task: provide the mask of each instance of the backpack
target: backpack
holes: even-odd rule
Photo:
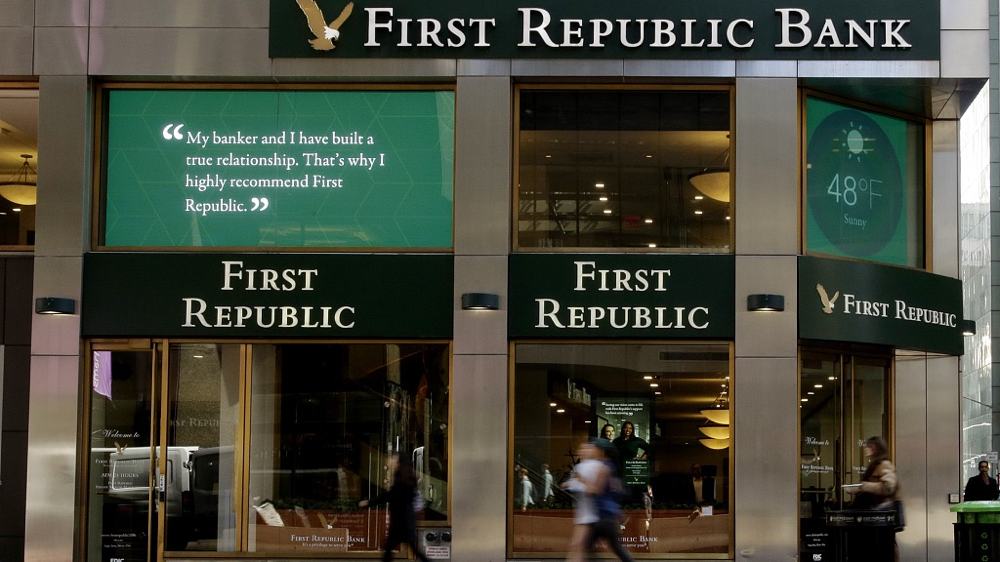
[[[617,520],[620,513],[620,504],[624,495],[624,487],[621,479],[617,476],[614,464],[610,462],[605,462],[610,472],[606,488],[602,493],[595,496],[595,502],[597,509],[599,518],[603,520],[613,519]]]

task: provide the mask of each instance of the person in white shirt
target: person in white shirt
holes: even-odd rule
[[[588,483],[596,481],[604,463],[598,459],[601,454],[595,444],[588,442],[580,445],[577,452],[581,460],[574,468],[572,475],[561,487],[573,493],[576,503],[574,518],[574,530],[570,541],[567,562],[583,562],[586,558],[585,543],[590,531],[590,525],[595,523],[599,520],[593,494],[588,492]]]

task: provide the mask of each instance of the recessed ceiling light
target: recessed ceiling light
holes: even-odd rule
[[[650,154],[647,154],[646,157],[648,159],[652,158],[654,156]]]
[[[658,383],[650,383],[650,387],[653,388],[658,388]]]
[[[647,380],[652,380],[653,378],[653,376],[651,375],[646,375],[642,377],[644,378],[642,379]]]
[[[696,200],[703,200],[705,196],[697,195],[693,198]]]
[[[608,209],[603,210],[604,214],[611,214],[612,212],[612,210]]]
[[[815,395],[815,392],[810,391],[806,393],[808,394],[806,395]]]
[[[559,413],[565,413],[565,410],[563,409],[557,409],[556,412]]]
[[[652,248],[656,248],[657,246],[657,244],[653,243],[651,243],[647,245],[649,246],[647,247]]]
[[[605,186],[605,184],[603,183],[596,183],[595,186],[597,188],[604,188]]]
[[[191,357],[198,359],[204,358],[204,355],[196,354]]]
[[[591,420],[584,420],[586,421],[583,423],[588,424],[592,423]]]
[[[654,222],[653,219],[646,219],[643,221],[647,224],[652,224]]]
[[[602,196],[598,199],[603,202],[604,202],[608,201],[608,197],[606,196]]]
[[[725,220],[731,220],[731,217],[727,215],[725,218]]]
[[[557,405],[557,403],[553,402],[552,401],[549,405],[552,407],[558,406]]]
[[[814,388],[823,388],[823,385],[821,384],[816,384],[815,383]]]
[[[13,208],[12,211],[15,212],[21,212],[21,209],[19,208]]]
[[[802,397],[801,402],[808,402],[809,399],[807,398],[803,398]]]
[[[703,213],[703,211],[699,210],[695,210],[694,213],[696,215],[702,215]]]
[[[552,158],[552,155],[545,155],[545,158]]]

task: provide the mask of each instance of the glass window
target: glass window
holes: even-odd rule
[[[519,93],[517,144],[517,246],[521,248],[675,248],[728,249],[731,244],[731,115],[729,90],[622,91],[537,89],[523,88]]]
[[[37,138],[38,118],[38,91],[34,88],[5,87],[0,84],[0,250],[6,251],[19,250],[29,250],[34,246],[37,172],[38,164]]]
[[[806,244],[808,252],[854,258],[913,267],[924,267],[925,209],[925,127],[919,123],[814,97],[806,96]]]
[[[324,345],[286,344],[254,346],[252,363],[252,404],[249,461],[249,551],[321,554],[373,552],[382,548],[386,537],[386,508],[359,510],[357,501],[377,495],[391,484],[387,458],[394,453],[410,455],[418,474],[418,486],[428,505],[420,515],[423,521],[445,521],[448,516],[448,344],[376,344]]]
[[[827,511],[849,508],[852,497],[843,491],[842,485],[860,483],[867,466],[863,445],[868,438],[877,436],[889,441],[889,415],[888,392],[890,361],[885,358],[810,351],[803,351],[801,362],[801,487],[800,508],[803,559],[811,559],[813,554],[833,556],[831,535],[826,529],[824,517]]]
[[[616,453],[616,470],[624,482],[622,542],[632,554],[699,553],[713,559],[731,557],[732,518],[730,509],[729,400],[730,344],[627,344],[557,343],[515,345],[513,457],[511,461],[510,547],[512,556],[532,557],[542,553],[565,552],[573,527],[574,498],[560,487],[574,469],[579,445],[599,435],[612,440]]]

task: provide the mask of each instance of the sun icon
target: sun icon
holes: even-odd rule
[[[861,158],[865,151],[864,144],[865,140],[862,133],[863,125],[855,127],[853,122],[850,122],[851,127],[850,131],[842,130],[847,140],[841,145],[846,148],[848,159],[855,158],[860,162]]]

